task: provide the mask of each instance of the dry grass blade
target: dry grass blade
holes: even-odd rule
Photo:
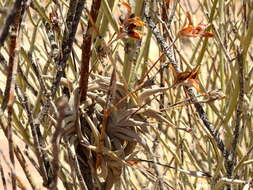
[[[18,146],[16,146],[15,150],[15,154],[21,166],[25,173],[26,177],[28,180],[30,184],[33,189],[38,189],[38,184],[37,186],[36,181],[34,177],[29,169],[29,166],[22,153]]]
[[[156,164],[173,169],[186,174],[189,175],[191,175],[197,177],[212,177],[208,172],[198,171],[185,170],[183,169],[170,166],[170,165],[157,162],[149,160],[137,159],[135,159],[134,162],[145,162],[149,163]]]
[[[180,73],[180,71],[177,63],[173,55],[171,48],[170,49],[161,35],[159,31],[152,20],[152,18],[147,15],[147,13],[146,12],[145,16],[147,20],[148,24],[156,38],[161,47],[170,61],[171,64],[174,68],[175,72]],[[206,114],[201,105],[197,103],[195,104],[194,104],[197,111],[204,124],[210,133],[214,138],[216,141],[219,148],[223,154],[226,159],[228,155],[228,152],[223,142],[220,138],[217,132],[218,131],[214,131],[214,128],[208,119]],[[190,96],[194,97],[195,95],[192,89],[188,89],[189,91]]]
[[[251,1],[220,1],[216,0],[190,1],[169,0],[159,1],[142,0],[138,1],[104,0],[74,0],[70,1],[58,0],[47,1],[29,0],[12,1],[0,0],[0,48],[0,124],[1,154],[0,173],[2,178],[0,189],[60,189],[64,190],[83,189],[87,190],[172,189],[248,189],[252,187],[251,173],[253,142],[253,112],[252,101],[253,87],[252,78],[253,68],[251,63],[253,59],[252,32],[253,5]]]
[[[38,131],[36,129],[36,125],[32,116],[32,113],[28,103],[28,99],[26,94],[24,93],[22,98],[22,96],[19,88],[17,88],[16,93],[17,91],[17,95],[21,104],[23,104],[23,106],[27,113],[28,117],[28,122],[30,123],[32,134],[33,139],[36,149],[36,154],[39,159],[38,160],[40,168],[40,171],[42,176],[45,181],[48,181],[48,177],[46,165],[46,159],[44,155],[45,154],[43,149],[41,148],[38,135]]]
[[[77,156],[75,152],[75,147],[74,149],[73,145],[68,144],[68,150],[71,157],[71,163],[72,161],[71,165],[73,165],[75,169],[76,174],[78,178],[80,185],[82,189],[87,190],[88,188],[84,180],[83,175],[82,175],[80,166],[78,161]]]
[[[15,97],[14,93],[15,93],[16,78],[16,74],[18,66],[18,56],[17,54],[20,48],[18,38],[20,26],[22,19],[23,14],[21,14],[25,12],[22,12],[22,8],[24,9],[25,7],[24,2],[20,1],[21,2],[17,1],[11,14],[13,16],[12,21],[14,23],[10,23],[9,27],[7,21],[6,26],[7,28],[11,27],[10,41],[9,50],[9,54],[8,73],[4,97],[2,105],[3,112],[7,106],[8,112],[8,126],[7,130],[9,145],[9,156],[15,172],[15,160],[14,156],[13,137],[13,106]],[[11,178],[12,176],[12,186],[13,190],[17,188],[16,178],[15,177],[12,172]],[[5,33],[4,33],[0,36],[3,37],[1,44],[4,42],[5,37]],[[20,5],[17,4],[20,3]],[[6,29],[5,27],[4,30]],[[2,31],[5,32],[7,31]]]
[[[227,169],[228,177],[231,177],[235,166],[236,164],[236,147],[237,149],[239,139],[240,131],[243,125],[241,122],[243,116],[243,112],[242,108],[244,103],[244,80],[244,63],[242,51],[238,49],[237,52],[238,71],[239,75],[239,90],[240,90],[237,104],[236,113],[236,122],[233,133],[233,137],[231,149],[231,153],[230,151],[231,156],[227,162]]]
[[[103,116],[101,132],[99,138],[99,144],[98,146],[99,152],[97,156],[96,164],[96,168],[99,168],[101,164],[102,160],[102,156],[101,154],[103,151],[105,143],[105,134],[107,130],[108,126],[109,118],[111,114],[111,104],[113,103],[115,95],[116,73],[115,68],[112,73],[111,79],[108,92],[106,99],[106,103],[103,112]]]
[[[15,166],[12,161],[12,163],[9,163],[2,150],[0,148],[0,153],[7,166],[8,166],[11,171],[12,183],[12,185],[13,189],[17,189],[17,186],[21,188],[23,190],[27,190],[27,188],[22,181],[18,175],[15,171]],[[13,187],[13,182],[16,185],[14,186]],[[13,180],[14,177],[14,182]]]
[[[0,167],[1,177],[3,185],[4,190],[7,190],[6,178],[5,177],[4,171],[2,166],[1,159],[0,160]]]

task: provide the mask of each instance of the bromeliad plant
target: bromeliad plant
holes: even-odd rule
[[[138,142],[145,150],[149,150],[145,138],[145,131],[150,131],[149,127],[154,127],[155,125],[146,121],[151,117],[160,122],[164,122],[171,126],[171,122],[164,118],[160,112],[153,109],[147,104],[146,99],[149,103],[149,98],[158,93],[162,93],[168,89],[166,88],[145,89],[144,86],[137,87],[139,92],[129,92],[124,84],[118,81],[114,71],[111,78],[97,75],[92,76],[93,80],[89,82],[89,85],[87,95],[87,102],[83,107],[80,115],[83,120],[81,120],[81,126],[85,126],[91,130],[84,132],[85,142],[87,143],[81,143],[78,151],[88,152],[82,156],[82,158],[93,163],[87,167],[91,171],[97,171],[90,174],[95,183],[94,185],[105,186],[105,189],[111,189],[113,184],[120,181],[120,178],[124,168],[128,165],[127,160],[131,160],[135,154],[134,151]],[[104,183],[98,180],[98,176],[104,178]]]

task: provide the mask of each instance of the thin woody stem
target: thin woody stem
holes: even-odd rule
[[[149,27],[156,38],[156,39],[162,50],[164,52],[168,59],[170,64],[173,66],[176,72],[181,72],[180,68],[179,70],[179,65],[175,59],[173,54],[172,47],[168,45],[164,38],[162,36],[159,30],[156,26],[151,16],[147,16],[149,15],[145,12],[144,11],[144,16]],[[228,152],[223,142],[218,133],[214,128],[214,127],[208,119],[206,114],[203,108],[199,103],[195,103],[194,105],[198,114],[202,121],[203,121],[204,125],[215,140],[217,144],[218,147],[222,153],[225,158],[229,157],[228,156]],[[187,91],[190,96],[196,100],[194,92],[191,88],[187,88]]]

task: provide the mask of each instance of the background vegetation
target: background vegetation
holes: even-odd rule
[[[191,1],[187,0],[88,0],[49,0],[45,1],[33,0],[0,0],[1,25],[0,36],[0,116],[1,136],[0,157],[1,189],[86,189],[90,190],[99,189],[162,189],[248,189],[252,188],[253,112],[252,47],[253,27],[253,1],[239,0],[220,1],[216,0]],[[3,145],[7,139],[8,145],[7,152]]]

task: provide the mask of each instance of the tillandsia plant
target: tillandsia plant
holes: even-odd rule
[[[200,1],[166,0],[155,1],[147,0],[55,0],[51,1],[27,0],[0,1],[0,127],[0,172],[1,178],[0,189],[27,190],[33,189],[100,190],[161,189],[239,189],[248,190],[252,188],[252,179],[253,91],[252,68],[253,6],[251,1],[230,1],[206,0]]]

